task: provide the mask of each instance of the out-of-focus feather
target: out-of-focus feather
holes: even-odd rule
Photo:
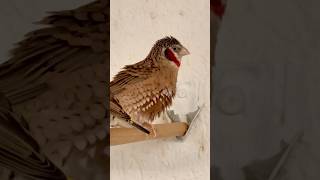
[[[23,122],[22,116],[18,116],[12,109],[10,105],[4,96],[0,94],[0,164],[5,167],[18,172],[23,175],[34,179],[53,180],[62,180],[67,179],[61,170],[60,170],[42,153],[38,144],[29,133],[29,130]]]

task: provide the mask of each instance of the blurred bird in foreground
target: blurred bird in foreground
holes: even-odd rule
[[[46,156],[69,177],[76,180],[107,180],[109,167],[108,162],[109,154],[104,150],[108,149],[108,122],[105,116],[108,103],[106,102],[107,92],[106,84],[109,74],[108,70],[109,58],[109,27],[108,23],[109,17],[109,0],[98,0],[75,9],[56,12],[38,22],[46,27],[31,32],[26,35],[24,40],[20,41],[11,53],[11,58],[0,66],[0,90],[12,103],[14,110],[25,118],[25,122],[29,127],[28,131],[38,143],[39,147]],[[0,170],[0,180],[15,179],[20,170],[27,170],[15,168],[8,179],[4,170]],[[23,150],[24,146],[16,146],[17,152]],[[26,140],[26,147],[29,141],[34,142],[27,139],[19,139]],[[36,145],[33,151],[38,153]],[[7,119],[12,115],[7,113]],[[6,156],[0,155],[0,159]]]
[[[115,117],[127,120],[131,124],[133,124],[137,127],[147,128],[147,131],[156,136],[156,131],[152,124],[153,120],[168,108],[172,103],[172,101],[176,93],[176,86],[178,73],[180,66],[182,57],[189,54],[189,52],[175,37],[165,37],[165,38],[158,40],[154,45],[145,59],[134,64],[125,66],[122,71],[115,75],[114,79],[110,83],[110,112]]]

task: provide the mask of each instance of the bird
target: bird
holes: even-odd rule
[[[157,135],[156,130],[152,123],[154,119],[167,109],[171,105],[176,93],[176,86],[178,73],[181,63],[182,57],[190,54],[187,48],[182,45],[177,39],[171,36],[167,36],[157,41],[154,44],[146,58],[134,64],[124,66],[121,71],[115,75],[109,85],[110,87],[110,112],[114,117],[126,120],[128,122],[135,125],[146,129],[148,134],[155,136]]]
[[[0,165],[8,168],[12,170],[17,171],[24,176],[27,177],[38,180],[67,180],[65,174],[53,163],[45,156],[41,150],[40,146],[30,133],[30,130],[24,118],[13,110],[12,106],[8,99],[2,94],[0,94],[0,154],[1,156],[0,161]]]
[[[11,52],[8,60],[0,65],[0,91],[8,98],[16,112],[24,117],[29,127],[29,132],[37,142],[45,155],[70,178],[78,180],[100,180],[107,179],[109,175],[108,132],[108,120],[105,116],[108,107],[106,86],[109,75],[109,0],[97,0],[74,9],[52,12],[41,20],[37,22],[41,27],[26,34],[23,40],[19,41]],[[5,179],[2,175],[0,170],[0,179]],[[14,176],[18,173],[13,172]]]

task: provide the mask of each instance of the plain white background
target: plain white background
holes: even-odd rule
[[[192,54],[183,58],[178,77],[178,95],[174,102],[173,110],[181,114],[186,113],[195,109],[197,105],[206,105],[201,113],[189,138],[184,142],[178,142],[174,139],[150,141],[111,147],[111,179],[114,180],[189,180],[209,180],[210,163],[209,159],[210,145],[209,129],[210,121],[209,109],[210,105],[210,57],[210,19],[209,0],[172,0],[168,1],[146,0],[111,0],[111,37],[110,41],[111,61],[111,78],[125,65],[137,62],[145,58],[155,41],[166,36],[171,35],[177,38],[184,46],[188,48]]]

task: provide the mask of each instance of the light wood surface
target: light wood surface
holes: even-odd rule
[[[156,139],[174,137],[179,136],[183,136],[186,132],[188,128],[188,124],[183,122],[175,122],[177,123],[156,124],[154,126],[156,130],[157,136],[155,137],[146,134],[134,128],[110,128],[110,145],[117,145],[131,143],[141,141]]]

